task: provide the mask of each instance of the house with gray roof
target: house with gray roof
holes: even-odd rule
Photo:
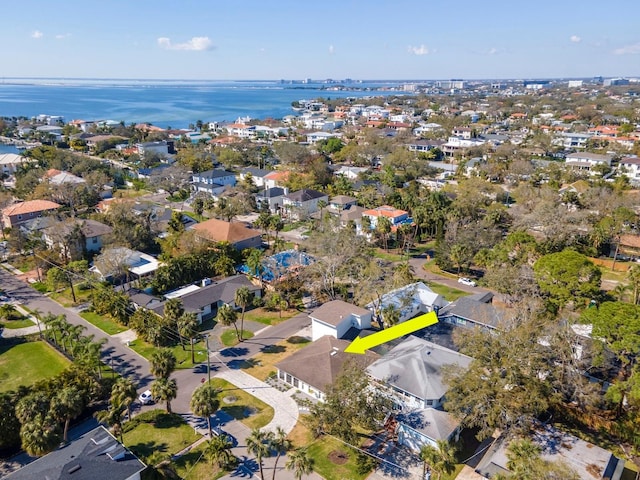
[[[31,480],[36,479],[59,480],[75,479],[108,480],[140,480],[142,471],[146,468],[145,464],[113,437],[103,426],[99,426],[66,445],[30,463],[5,477],[8,480]]]
[[[440,295],[434,292],[422,282],[416,282],[391,291],[385,294],[379,299],[372,301],[364,307],[368,309],[374,314],[374,320],[379,320],[382,311],[388,306],[393,305],[400,314],[400,322],[403,322],[416,316],[422,313],[437,312],[449,303]]]
[[[246,167],[241,170],[238,175],[240,180],[244,181],[249,175],[252,180],[253,184],[257,187],[262,188],[265,186],[265,176],[272,171],[253,167]]]
[[[265,203],[268,207],[270,212],[274,214],[279,212],[282,209],[283,199],[288,192],[287,188],[277,187],[273,187],[269,188],[266,188],[255,195],[256,203],[259,210],[262,209]]]
[[[498,308],[490,303],[494,295],[488,292],[458,298],[438,311],[439,320],[458,326],[465,326],[470,327],[477,326],[494,330],[498,328],[501,322],[508,319],[509,315],[508,311]]]
[[[425,445],[437,446],[437,440],[453,440],[459,433],[459,422],[442,409],[445,399],[447,388],[443,378],[443,367],[455,365],[467,369],[472,359],[467,356],[433,343],[410,335],[410,337],[392,349],[381,358],[367,367],[367,372],[372,380],[374,387],[394,403],[394,413],[388,417],[386,428],[391,429],[396,433],[399,443],[418,451]]]
[[[318,202],[323,201],[328,205],[329,198],[327,194],[311,189],[302,189],[288,194],[283,197],[282,205],[284,210],[290,218],[297,219],[305,219],[311,214],[319,210]]]
[[[215,316],[219,307],[225,304],[229,305],[234,308],[237,308],[235,304],[235,295],[237,290],[242,287],[247,287],[252,294],[257,298],[261,298],[261,288],[252,283],[243,275],[237,275],[214,281],[204,280],[202,286],[196,285],[190,285],[177,291],[165,294],[165,299],[174,298],[181,298],[185,312],[192,312],[197,314],[197,318],[199,323]],[[164,306],[166,301],[161,303],[152,305],[150,309],[162,317],[164,310]]]
[[[376,353],[368,351],[363,355],[355,355],[343,352],[351,342],[326,335],[276,364],[278,379],[291,386],[318,400],[324,401],[326,388],[333,383],[342,371],[345,362],[349,359],[357,362],[364,367],[372,363],[380,357]]]
[[[195,192],[204,192],[216,197],[227,189],[236,185],[236,178],[234,173],[221,169],[214,169],[203,172],[192,174],[192,185]]]

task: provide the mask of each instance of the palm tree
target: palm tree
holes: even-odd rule
[[[22,425],[24,424],[32,422],[38,418],[43,418],[47,416],[50,406],[50,399],[45,392],[37,392],[37,391],[21,398],[17,403],[15,409],[16,416]]]
[[[119,438],[120,442],[124,444],[122,434],[122,416],[124,412],[124,406],[119,405],[112,404],[108,410],[101,410],[95,413],[95,418],[101,423],[103,423],[111,427],[115,436]]]
[[[48,417],[40,418],[33,421],[23,424],[20,430],[20,435],[23,449],[30,455],[35,456],[41,456],[50,452],[56,449],[60,442],[60,438],[57,432],[55,423]]]
[[[197,333],[197,328],[198,324],[197,315],[195,312],[185,312],[178,320],[178,328],[181,339],[185,337],[189,338],[191,350],[191,361],[193,365],[195,363],[194,344],[194,338]]]
[[[388,217],[381,216],[377,218],[376,226],[376,230],[381,236],[383,240],[385,251],[388,251],[388,239],[392,229],[392,224]]]
[[[272,432],[264,432],[256,428],[254,428],[246,439],[246,445],[248,452],[254,455],[259,466],[261,480],[264,480],[263,463],[262,458],[270,454],[269,442]]]
[[[160,452],[154,452],[147,460],[147,468],[142,476],[148,480],[165,480],[163,479],[177,480],[181,478],[178,474],[172,461],[170,455]]]
[[[218,465],[219,468],[226,468],[235,463],[235,457],[232,452],[231,448],[234,446],[226,435],[221,435],[219,436],[215,436],[210,439],[205,449],[205,454],[210,463],[214,463]]]
[[[158,350],[152,354],[151,358],[150,373],[159,379],[168,379],[175,369],[176,363],[176,357],[172,350],[167,348]]]
[[[244,286],[237,289],[235,293],[234,301],[237,306],[241,307],[241,325],[240,330],[242,333],[243,329],[244,317],[247,306],[251,304],[253,296],[248,287]],[[242,339],[239,340],[242,341]]]
[[[165,319],[169,321],[172,325],[177,323],[178,319],[183,315],[184,311],[184,307],[181,299],[177,298],[172,298],[167,300],[164,307],[163,315]]]
[[[10,320],[18,315],[18,311],[14,305],[10,304],[6,304],[0,305],[0,319]]]
[[[630,283],[633,290],[633,303],[637,305],[640,295],[640,265],[635,264],[628,269],[627,275],[627,279]]]
[[[209,437],[212,438],[211,416],[219,409],[220,403],[218,399],[219,390],[214,387],[209,383],[206,383],[194,391],[190,403],[190,407],[194,414],[207,419],[209,433]]]
[[[382,314],[383,324],[385,328],[389,328],[393,326],[398,324],[400,320],[400,311],[393,304],[385,305],[382,310]]]
[[[507,450],[507,467],[512,473],[515,478],[526,480],[535,478],[535,466],[540,454],[540,447],[527,439],[520,439],[511,442]]]
[[[288,470],[293,470],[295,479],[297,480],[301,480],[302,476],[311,474],[314,470],[314,459],[309,456],[306,446],[301,448],[298,448],[289,454],[285,467]]]
[[[455,447],[446,440],[438,440],[436,448],[430,445],[423,446],[420,452],[420,458],[424,461],[423,474],[423,478],[428,464],[433,472],[437,474],[438,480],[444,472],[446,474],[452,473],[455,469]]]
[[[161,378],[156,379],[151,386],[151,390],[153,397],[166,402],[166,409],[167,413],[172,413],[171,408],[171,401],[177,397],[177,393],[178,387],[175,379]]]
[[[126,408],[127,412],[127,418],[131,420],[131,406],[137,397],[136,386],[130,378],[121,377],[112,385],[110,400],[113,405]]]
[[[84,408],[84,400],[80,391],[76,386],[70,386],[60,390],[56,396],[52,398],[50,407],[53,417],[59,422],[64,421],[63,438],[64,443],[68,443],[68,429],[71,420],[81,414]]]
[[[264,267],[262,263],[263,257],[263,253],[260,249],[252,249],[247,257],[246,264],[249,269],[249,273],[253,276],[255,276],[259,278],[261,289],[262,287],[262,275],[264,271]]]
[[[241,341],[241,334],[238,330],[237,323],[237,312],[231,306],[227,304],[223,304],[218,310],[217,318],[220,323],[225,326],[229,326],[233,325],[235,329],[237,336],[238,340]]]
[[[286,454],[288,450],[290,450],[292,446],[292,442],[287,439],[287,434],[282,428],[278,426],[276,430],[273,434],[269,441],[269,446],[271,450],[275,450],[277,456],[276,457],[273,469],[273,473],[272,480],[275,480],[276,473],[278,461],[282,454]]]

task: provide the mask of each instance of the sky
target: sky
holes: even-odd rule
[[[81,0],[24,0],[3,2],[0,11],[0,77],[117,78],[218,80],[341,79],[497,79],[603,77],[640,77],[640,0],[620,0],[610,3],[592,0],[494,0],[490,2],[429,0],[240,0]]]

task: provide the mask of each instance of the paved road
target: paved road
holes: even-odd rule
[[[101,330],[89,323],[73,311],[62,306],[34,289],[10,273],[0,267],[0,284],[5,291],[18,302],[33,311],[37,310],[45,314],[50,313],[56,315],[64,314],[71,324],[86,326],[85,335],[94,335],[95,339],[106,339],[102,354],[103,361],[119,373],[132,379],[139,387],[143,388],[150,384],[153,379],[149,372],[149,363],[142,357],[116,339],[108,335]]]
[[[453,288],[467,292],[471,294],[489,292],[490,290],[480,287],[474,287],[458,283],[457,279],[425,271],[423,267],[426,262],[426,258],[425,254],[420,256],[412,257],[409,260],[409,265],[413,268],[415,276],[425,281],[437,283],[445,285],[451,288]]]

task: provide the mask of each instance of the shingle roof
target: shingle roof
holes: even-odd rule
[[[147,467],[140,460],[124,447],[103,427],[99,426],[62,448],[56,450],[32,462],[6,477],[10,480],[23,480],[42,479],[55,480],[78,479],[107,480],[127,480]]]
[[[409,338],[392,349],[383,357],[368,367],[367,371],[370,375],[378,380],[404,391],[424,400],[442,398],[448,389],[442,378],[442,366],[456,364],[466,368],[472,360],[467,356],[413,336]]]
[[[303,202],[328,196],[324,193],[310,189],[303,189],[298,191],[290,193],[284,197],[288,199],[297,202]]]
[[[20,202],[9,206],[3,209],[2,213],[8,216],[40,212],[43,211],[56,209],[62,206],[52,201],[44,200],[29,200],[31,201]]]
[[[453,316],[459,317],[475,323],[477,323],[494,328],[497,328],[502,321],[506,316],[506,312],[498,309],[492,305],[478,300],[471,297],[462,297],[442,308],[437,315],[442,318]]]
[[[248,228],[244,224],[236,222],[228,222],[216,219],[210,219],[191,227],[204,237],[210,240],[218,242],[225,241],[232,244],[262,235],[259,231]]]
[[[344,318],[353,314],[359,316],[363,316],[372,314],[369,310],[360,307],[340,300],[334,300],[324,304],[308,315],[313,319],[316,319],[329,325],[337,326]]]
[[[279,369],[292,375],[307,384],[322,392],[326,391],[327,387],[333,383],[340,373],[347,359],[353,359],[366,367],[380,357],[373,352],[368,351],[363,355],[355,356],[351,354],[344,353],[344,349],[349,345],[349,341],[337,339],[331,336],[323,336],[312,344],[298,351],[275,365]]]
[[[444,411],[430,408],[413,411],[409,413],[399,415],[395,418],[400,422],[408,426],[433,440],[448,440],[450,436],[460,424],[452,415]]]

